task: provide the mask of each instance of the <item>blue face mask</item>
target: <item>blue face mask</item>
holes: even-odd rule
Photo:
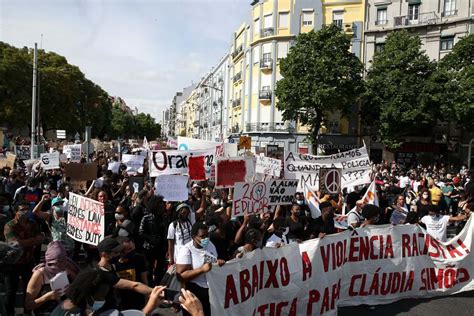
[[[94,301],[93,305],[89,307],[94,311],[96,311],[100,309],[104,306],[105,302],[105,300],[103,301]]]
[[[201,239],[200,243],[201,247],[206,248],[206,247],[209,243],[209,241],[210,241],[208,237],[207,238]]]

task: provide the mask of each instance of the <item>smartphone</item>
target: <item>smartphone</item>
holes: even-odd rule
[[[168,301],[179,302],[178,297],[179,299],[180,292],[178,291],[173,290],[166,288],[164,292],[164,299]]]

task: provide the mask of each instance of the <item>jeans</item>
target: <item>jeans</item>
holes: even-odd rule
[[[32,275],[33,262],[25,264],[16,264],[13,269],[9,269],[6,273],[4,271],[5,279],[6,305],[7,315],[15,315],[15,307],[20,276],[23,282],[23,297],[25,296],[27,285]]]

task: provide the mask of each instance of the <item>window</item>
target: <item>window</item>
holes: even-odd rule
[[[262,57],[262,61],[265,62],[269,62],[271,59],[271,53],[264,53]]]
[[[440,41],[440,50],[452,50],[452,49],[454,45],[454,36],[450,36],[452,37],[442,37]]]
[[[456,0],[444,0],[444,9],[443,16],[449,16],[454,15],[457,13],[456,8]]]
[[[264,16],[264,29],[272,28],[273,26],[273,18],[271,14],[269,15]]]
[[[384,51],[384,49],[385,43],[376,43],[375,46],[375,53],[379,53]]]
[[[420,5],[418,4],[410,4],[408,8],[408,19],[410,23],[417,23],[419,18],[419,11]]]
[[[288,28],[289,20],[289,13],[287,12],[280,12],[279,15],[279,28]]]
[[[305,26],[312,26],[313,24],[313,15],[314,17],[313,11],[303,11],[302,20],[302,25]]]
[[[276,45],[278,45],[277,58],[279,59],[286,58],[286,57],[288,53],[288,43],[286,42],[280,42]]]
[[[338,27],[342,28],[343,22],[343,11],[333,11],[333,24],[337,25]]]
[[[376,25],[383,25],[387,24],[387,8],[385,7],[383,8],[378,8],[377,11],[377,16]]]
[[[253,59],[254,63],[259,63],[260,59],[260,46],[256,46],[253,50]]]
[[[260,19],[256,19],[254,22],[254,34],[260,34],[260,30],[261,26],[260,25]]]

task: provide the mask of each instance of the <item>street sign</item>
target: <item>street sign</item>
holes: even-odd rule
[[[56,130],[57,138],[58,139],[66,139],[66,131],[64,130]]]
[[[321,195],[328,194],[336,194],[340,193],[341,187],[341,170],[336,168],[321,168],[319,171],[319,188]]]

